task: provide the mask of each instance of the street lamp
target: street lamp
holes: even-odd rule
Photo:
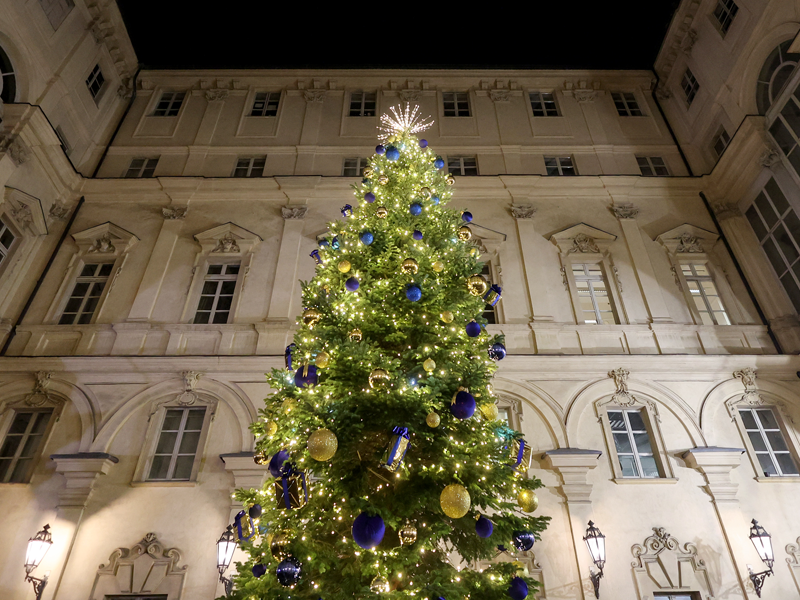
[[[37,568],[52,545],[52,537],[49,531],[50,526],[47,523],[34,537],[29,539],[24,566],[26,572],[25,581],[32,583],[36,597],[36,600],[40,600],[44,589],[48,580],[48,576],[46,573],[42,579],[32,577],[31,573]]]
[[[590,567],[590,576],[594,589],[595,597],[599,599],[599,590],[600,580],[603,576],[603,570],[606,558],[605,545],[605,537],[592,521],[589,521],[586,534],[583,538],[591,555],[594,564],[597,568],[599,572],[594,572]]]
[[[223,576],[231,563],[233,555],[237,545],[236,539],[232,530],[232,526],[229,525],[223,533],[217,542],[217,565],[220,576],[219,580],[224,586],[226,595],[230,595],[233,587],[233,582],[232,578]]]
[[[759,555],[763,563],[767,566],[767,570],[759,573],[754,573],[752,569],[751,565],[747,565],[748,571],[756,593],[759,598],[761,597],[761,591],[765,578],[773,574],[774,555],[771,538],[771,535],[753,519],[749,537]]]

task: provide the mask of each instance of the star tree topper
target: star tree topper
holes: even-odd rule
[[[419,115],[420,107],[415,105],[412,110],[410,103],[405,103],[404,109],[397,106],[390,107],[391,115],[385,113],[380,118],[381,123],[378,127],[379,132],[378,137],[383,142],[393,135],[414,134],[424,131],[433,125],[433,121],[430,116],[423,118]]]

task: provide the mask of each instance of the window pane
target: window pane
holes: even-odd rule
[[[162,431],[178,431],[180,426],[181,421],[183,412],[181,409],[171,409],[166,412],[164,420],[162,426]]]
[[[755,419],[750,410],[740,410],[740,415],[742,419],[744,425],[746,429],[757,429],[757,425]]]
[[[748,220],[753,228],[756,235],[760,242],[767,234],[767,229],[764,227],[763,222],[759,216],[754,206],[752,206],[745,212]]]
[[[767,451],[766,445],[764,441],[763,437],[760,432],[756,431],[748,432],[748,436],[753,447],[756,452],[763,452]]]
[[[212,323],[217,324],[227,324],[228,320],[229,314],[228,312],[222,312],[216,311],[214,315]]]
[[[789,204],[785,196],[780,188],[774,178],[770,178],[770,179],[765,186],[765,189],[773,203],[779,214],[783,215],[789,207]]]
[[[171,458],[170,456],[154,456],[148,479],[155,480],[162,480],[167,478],[169,465]]]
[[[615,444],[616,449],[619,454],[629,454],[633,452],[629,437],[627,433],[614,433],[613,436]]]
[[[786,124],[794,131],[795,135],[800,135],[800,108],[793,101],[788,101],[781,112],[781,114],[785,120]],[[788,69],[786,72],[787,75],[791,74],[792,69]],[[782,83],[780,87],[783,87]]]
[[[201,431],[204,419],[205,413],[205,409],[190,409],[189,412],[186,423],[184,429],[186,431]]]
[[[790,454],[784,453],[776,455],[777,462],[783,475],[798,475],[798,470],[796,465]]]
[[[179,456],[176,461],[174,473],[172,479],[175,480],[188,480],[190,479],[195,457],[193,456]]]
[[[645,433],[634,433],[634,439],[638,452],[644,454],[651,454],[652,450],[649,437],[649,434],[645,432]]]
[[[195,431],[193,432],[184,432],[184,433],[181,439],[180,446],[178,450],[179,454],[193,454],[196,452],[200,435],[200,431]]]
[[[782,432],[778,431],[770,431],[766,433],[767,439],[772,450],[776,452],[788,451],[786,444],[783,437]]]
[[[779,277],[787,270],[787,266],[776,246],[772,238],[767,238],[763,245],[764,250],[772,265]]]
[[[612,431],[626,431],[626,427],[622,416],[622,412],[616,411],[608,411],[608,416]]]
[[[162,431],[156,449],[156,454],[171,454],[174,450],[178,434],[178,432],[172,431]]]
[[[633,456],[619,456],[619,460],[622,473],[623,477],[639,477],[639,472],[637,467]]]
[[[655,458],[651,456],[641,456],[640,460],[642,467],[643,473],[643,477],[650,478],[657,478],[660,476]]]
[[[761,424],[764,429],[778,429],[778,424],[773,411],[770,409],[757,409],[756,413]]]
[[[765,454],[757,454],[758,459],[765,476],[776,476],[777,472],[776,468],[769,454],[763,453]]]

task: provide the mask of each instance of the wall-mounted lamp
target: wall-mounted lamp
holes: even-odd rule
[[[48,579],[47,573],[41,579],[32,577],[31,573],[37,568],[52,545],[52,537],[49,531],[50,526],[47,523],[34,537],[29,539],[24,566],[26,573],[25,581],[32,583],[35,592],[36,600],[40,600]]]
[[[762,562],[767,566],[767,570],[759,573],[754,573],[752,569],[751,565],[747,565],[748,571],[756,593],[759,598],[761,597],[761,591],[765,578],[773,574],[774,555],[771,538],[771,535],[753,519],[749,537],[756,549]]]
[[[594,589],[595,597],[599,599],[599,590],[600,580],[603,576],[603,570],[606,558],[605,543],[605,537],[592,521],[589,521],[585,536],[583,537],[591,556],[592,560],[598,571],[597,573],[590,569],[590,576]]]
[[[223,533],[217,542],[217,554],[218,556],[217,565],[220,576],[219,580],[224,586],[226,595],[228,596],[232,593],[233,583],[232,578],[226,577],[224,575],[231,563],[233,555],[237,545],[236,538],[232,530],[232,526],[229,525]]]

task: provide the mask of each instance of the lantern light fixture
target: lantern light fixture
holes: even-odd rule
[[[749,537],[763,563],[767,566],[767,570],[758,573],[754,573],[751,565],[747,565],[750,579],[753,584],[756,594],[760,599],[762,586],[766,578],[773,574],[774,554],[771,537],[772,536],[753,518]]]
[[[599,590],[600,580],[603,576],[603,571],[606,559],[605,541],[605,537],[590,519],[585,535],[583,539],[586,544],[594,564],[598,569],[597,573],[590,568],[590,576],[595,593],[595,597],[599,599]]]
[[[237,545],[236,538],[232,530],[232,526],[229,524],[217,542],[217,566],[219,573],[219,581],[224,585],[226,596],[231,594],[233,586],[233,579],[224,575],[231,563],[233,555]]]
[[[40,600],[48,581],[48,572],[41,578],[32,577],[31,573],[38,567],[53,543],[49,524],[46,524],[35,536],[29,539],[26,554],[24,567],[26,572],[25,581],[32,583],[34,590],[36,600]]]

